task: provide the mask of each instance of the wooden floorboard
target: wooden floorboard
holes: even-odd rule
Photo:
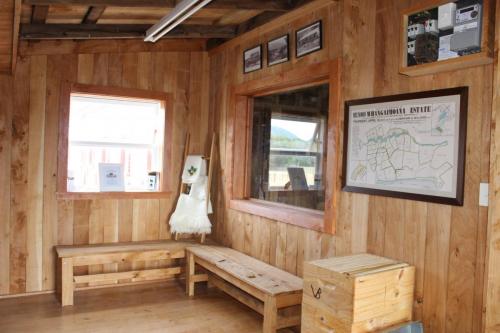
[[[5,333],[15,332],[20,333],[29,332],[46,333],[65,332],[70,333],[91,332],[95,333],[108,332],[118,333],[125,332],[137,332],[148,333],[152,332],[189,333],[203,332],[226,333],[232,332],[245,333],[254,333],[261,332],[262,316],[215,289],[201,290],[194,299],[186,297],[184,293],[184,284],[173,282],[81,291],[75,294],[75,307],[60,308],[53,294],[40,295],[0,300],[0,332]]]

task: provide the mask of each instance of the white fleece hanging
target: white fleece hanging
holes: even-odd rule
[[[204,234],[211,234],[211,224],[207,214],[212,214],[212,207],[210,202],[206,203],[208,199],[207,190],[206,162],[201,156],[195,155],[189,155],[186,159],[182,176],[182,182],[185,184],[191,184],[189,194],[181,193],[178,200],[176,208],[170,219],[171,231],[175,233]]]

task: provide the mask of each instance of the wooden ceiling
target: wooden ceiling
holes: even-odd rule
[[[21,40],[61,39],[88,39],[143,38],[146,30],[171,11],[180,0],[22,0],[20,36]],[[200,38],[211,39],[208,45],[213,45],[235,37],[309,1],[299,0],[213,0],[211,3],[188,19],[163,38]]]
[[[180,0],[0,0],[0,70],[0,74],[10,74],[15,70],[19,41],[70,39],[74,40],[91,39],[103,39],[144,38],[146,30],[171,11]],[[207,43],[207,49],[211,48],[265,23],[312,0],[213,0],[212,2],[165,36],[164,38],[197,38]]]

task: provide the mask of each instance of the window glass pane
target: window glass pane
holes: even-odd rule
[[[320,210],[324,210],[324,168],[326,161],[326,126],[328,122],[328,84],[301,90],[254,98],[252,138],[252,165],[251,198],[283,203],[295,206]]]
[[[68,191],[75,192],[98,192],[100,188],[99,183],[99,163],[119,163],[123,168],[125,191],[144,191],[149,190],[148,172],[162,172],[163,154],[164,124],[165,114],[161,102],[117,99],[94,96],[86,96],[72,95],[70,104],[68,164]]]
[[[313,148],[312,144],[317,125],[317,122],[308,122],[307,119],[300,119],[300,117],[287,117],[290,119],[280,119],[278,115],[274,114],[271,120],[271,150],[309,151]]]

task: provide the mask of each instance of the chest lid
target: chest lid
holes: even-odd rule
[[[397,269],[410,266],[407,263],[379,256],[363,253],[365,254],[357,254],[353,255],[336,257],[309,262],[309,264],[331,271],[353,277],[360,277],[366,275]]]

